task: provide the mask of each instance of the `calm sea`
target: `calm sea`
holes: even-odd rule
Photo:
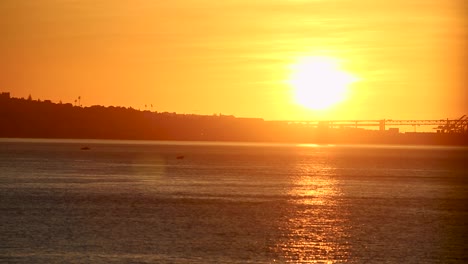
[[[468,148],[446,147],[390,146],[336,146],[178,142],[55,140],[24,140],[0,139],[0,262],[7,263],[320,263],[468,263],[468,246],[466,237],[468,233]],[[90,150],[80,150],[87,145]]]

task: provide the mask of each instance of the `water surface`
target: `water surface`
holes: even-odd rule
[[[452,147],[384,146],[334,146],[232,143],[74,140],[23,140],[1,139],[0,147],[0,262],[19,263],[251,263],[345,263],[461,263],[468,262],[466,241],[468,212],[467,179],[468,149]],[[89,146],[91,150],[80,150],[84,146]]]

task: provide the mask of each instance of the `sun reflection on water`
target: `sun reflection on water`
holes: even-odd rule
[[[291,204],[282,227],[283,237],[282,241],[277,245],[283,257],[286,262],[312,263],[333,263],[345,261],[349,258],[349,235],[347,231],[347,214],[346,210],[340,201],[341,191],[339,187],[339,182],[334,174],[334,168],[326,162],[319,162],[315,161],[311,164],[307,163],[298,163],[295,169],[297,176],[294,177],[292,186],[288,193],[291,198]]]

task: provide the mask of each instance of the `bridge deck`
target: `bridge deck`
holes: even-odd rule
[[[308,125],[306,126],[335,128],[346,127],[352,127],[356,128],[361,127],[379,127],[379,130],[384,130],[388,126],[434,126],[434,128],[442,131],[443,132],[449,132],[464,133],[468,132],[468,117],[465,115],[458,119],[450,119],[428,120],[394,120],[390,119],[374,120],[314,120],[294,121],[290,120],[278,121],[276,122],[281,122],[289,124]]]

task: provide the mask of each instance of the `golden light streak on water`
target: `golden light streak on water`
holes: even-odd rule
[[[339,183],[334,174],[334,168],[328,164],[327,159],[322,162],[314,162],[312,166],[306,162],[299,162],[295,168],[297,177],[293,178],[293,187],[288,193],[292,198],[297,206],[294,206],[290,212],[289,217],[284,223],[284,239],[278,246],[281,250],[285,259],[289,262],[310,263],[332,263],[345,260],[349,258],[349,245],[345,242],[349,235],[345,227],[347,226],[346,211],[341,207],[339,198],[342,194],[339,187]]]

